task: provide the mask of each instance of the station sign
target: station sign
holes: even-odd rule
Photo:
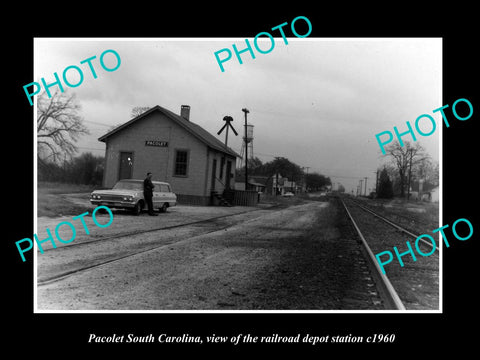
[[[149,146],[164,147],[168,147],[168,142],[166,141],[147,140],[146,140],[145,142],[145,146]]]

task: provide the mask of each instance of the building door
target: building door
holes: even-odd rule
[[[215,159],[213,159],[212,171],[211,184],[211,190],[212,192],[215,191],[215,182],[216,174],[217,160]]]
[[[119,180],[132,178],[133,170],[133,153],[131,152],[121,152],[120,155],[119,179]]]
[[[226,179],[225,177],[226,183],[226,189],[230,189],[231,173],[232,162],[231,161],[227,161],[226,174]]]

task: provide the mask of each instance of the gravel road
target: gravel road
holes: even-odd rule
[[[312,201],[305,204],[283,208],[212,208],[208,210],[233,215],[200,223],[163,230],[153,230],[162,221],[173,225],[176,217],[185,219],[185,213],[193,212],[188,220],[208,218],[199,208],[172,209],[165,217],[132,216],[116,213],[116,227],[100,229],[74,241],[82,244],[49,250],[37,256],[38,264],[37,310],[261,310],[384,309],[355,237],[336,203]],[[150,226],[152,231],[133,235],[139,221],[143,228]],[[66,273],[64,278],[48,282]],[[129,236],[119,236],[123,232],[128,231]]]

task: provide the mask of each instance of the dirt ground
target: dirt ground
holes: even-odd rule
[[[328,309],[383,309],[359,250],[359,245],[345,228],[345,217],[339,214],[337,205],[329,202],[312,201],[305,204],[282,208],[265,208],[179,207],[170,209],[169,213],[154,217],[143,215],[136,217],[119,212],[114,214],[114,220],[110,228],[92,228],[91,234],[75,239],[82,245],[52,249],[37,255],[37,273],[40,284],[37,288],[37,310],[274,310],[301,309],[305,310]],[[200,219],[212,218],[213,211],[216,219],[184,226],[135,234],[141,228],[154,228]],[[38,219],[42,227],[58,225],[59,219]],[[48,283],[62,274],[67,274],[64,278]],[[91,218],[85,218],[89,227]],[[232,213],[236,215],[217,218]]]

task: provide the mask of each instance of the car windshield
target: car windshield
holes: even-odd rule
[[[142,182],[132,181],[120,181],[118,182],[117,182],[113,188],[113,189],[120,190],[143,190],[143,184]]]

